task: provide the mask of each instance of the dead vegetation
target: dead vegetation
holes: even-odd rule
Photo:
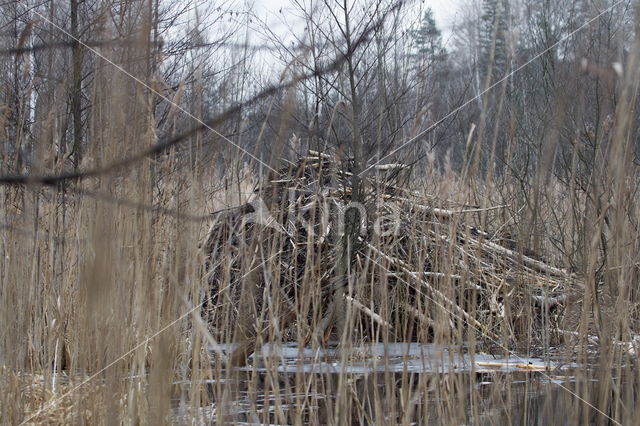
[[[461,1],[454,27],[444,29],[427,2],[387,0],[299,0],[272,14],[280,19],[300,18],[282,34],[273,21],[261,20],[259,8],[273,2],[19,0],[0,5],[0,423],[101,424],[503,424],[634,424],[640,415],[637,358],[640,329],[640,140],[638,136],[639,45],[636,4],[630,0],[508,0]]]
[[[517,322],[506,320],[505,305],[518,312],[529,304],[539,318],[545,310],[563,311],[566,295],[578,291],[585,286],[577,275],[529,255],[518,242],[472,227],[470,215],[489,214],[506,206],[479,208],[468,206],[442,208],[443,200],[428,199],[408,189],[401,182],[409,167],[401,164],[377,165],[362,181],[363,203],[352,203],[350,161],[334,162],[335,155],[311,151],[256,188],[253,197],[248,203],[215,215],[203,247],[206,257],[206,279],[210,286],[205,313],[222,341],[244,343],[232,358],[234,363],[244,363],[256,344],[272,334],[281,342],[300,340],[306,343],[325,344],[330,337],[339,341],[345,332],[350,334],[350,341],[370,340],[383,332],[396,341],[416,340],[419,334],[430,335],[459,327],[467,337],[517,343],[519,335]],[[342,247],[348,208],[358,212],[358,234],[348,255],[347,274],[341,275],[338,269],[344,254]],[[355,317],[350,320],[358,331],[344,330],[347,306]],[[225,334],[225,324],[237,324],[232,334]],[[543,323],[538,323],[534,334],[541,340]],[[558,314],[555,325],[556,341],[560,318]]]

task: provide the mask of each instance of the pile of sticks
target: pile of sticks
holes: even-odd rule
[[[208,284],[204,314],[216,339],[240,345],[236,361],[242,363],[257,342],[300,339],[321,345],[331,338],[366,338],[374,333],[384,332],[398,340],[430,338],[457,330],[495,341],[515,338],[518,330],[505,311],[527,306],[541,312],[563,308],[568,289],[582,285],[574,275],[530,254],[515,242],[470,226],[470,217],[502,208],[454,208],[404,188],[410,169],[402,164],[385,164],[370,168],[359,180],[358,203],[352,191],[354,176],[352,160],[335,161],[333,154],[310,152],[285,167],[258,187],[249,203],[215,214],[203,247],[206,255],[205,274]],[[348,211],[357,219],[357,234],[349,230]]]

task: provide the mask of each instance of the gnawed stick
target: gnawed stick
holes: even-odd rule
[[[448,312],[455,315],[457,314],[484,334],[497,341],[501,340],[497,335],[485,328],[484,325],[474,318],[463,309],[435,288],[425,280],[421,278],[419,273],[414,272],[409,269],[407,264],[401,260],[392,258],[376,248],[371,244],[367,242],[367,246],[378,255],[390,262],[412,278],[418,283],[429,291],[437,300],[433,300],[437,303],[441,303],[447,306],[441,306],[446,310],[450,309],[456,312]]]
[[[380,325],[390,329],[394,328],[378,314],[371,309],[367,307],[352,297],[345,294],[344,297],[348,301],[355,307],[367,315],[374,321]]]
[[[545,365],[533,364],[518,363],[504,362],[492,362],[476,361],[476,365],[482,367],[498,368],[507,367],[515,368],[520,370],[533,371],[548,371],[549,367]]]
[[[372,167],[373,169],[383,171],[390,170],[403,169],[407,169],[409,166],[405,164],[399,163],[392,163],[388,164],[384,164],[376,165]]]
[[[491,206],[492,207],[457,210],[451,210],[436,208],[416,203],[411,202],[410,200],[406,199],[399,198],[398,200],[407,202],[412,207],[418,208],[418,209],[430,212],[434,215],[443,218],[450,218],[456,215],[475,213],[490,211],[504,208],[508,207],[507,205]]]
[[[326,153],[322,152],[315,151],[313,150],[309,150],[310,158],[315,159],[313,160],[320,158],[324,158],[329,160],[333,160],[335,158],[330,155]]]
[[[530,257],[504,247],[495,243],[487,241],[481,242],[474,239],[469,239],[479,246],[501,254],[510,258],[515,261],[522,259],[523,264],[538,272],[546,273],[557,277],[567,279],[571,277],[570,274],[565,271],[534,259]]]
[[[463,278],[461,275],[457,274],[452,274],[437,272],[418,272],[416,273],[421,274],[425,277],[434,278],[441,278],[445,279],[448,278],[452,280],[462,280]],[[396,276],[396,274],[394,273],[390,273],[387,275],[392,276]],[[482,289],[481,287],[478,287],[474,285],[473,288]]]

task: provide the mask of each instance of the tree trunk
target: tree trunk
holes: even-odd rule
[[[79,38],[78,9],[79,0],[70,0],[72,47],[72,71],[73,75],[72,79],[71,98],[71,110],[73,125],[73,148],[72,148],[74,168],[78,170],[82,157],[82,108],[81,104],[82,100],[82,47]]]

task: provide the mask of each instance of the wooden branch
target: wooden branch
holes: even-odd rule
[[[378,314],[355,299],[350,296],[345,294],[344,297],[348,301],[355,307],[370,317],[374,321],[380,325],[390,329],[394,328]]]
[[[319,158],[323,158],[331,160],[334,158],[332,156],[326,153],[324,153],[312,150],[310,150],[308,151],[310,155],[309,159],[311,159],[315,160]]]
[[[546,365],[526,364],[521,363],[501,362],[488,362],[476,361],[476,365],[483,367],[500,368],[505,367],[509,367],[516,368],[520,370],[533,371],[548,371],[549,369]]]
[[[438,300],[434,300],[434,302],[444,304],[443,308],[453,315],[458,315],[474,326],[479,331],[497,341],[501,340],[498,336],[484,327],[484,325],[474,318],[454,302],[447,297],[425,280],[420,277],[420,274],[414,272],[409,269],[407,264],[401,260],[392,258],[376,248],[371,244],[367,242],[367,246],[378,255],[390,262],[412,278],[419,284],[430,292]],[[451,308],[451,312],[447,310]]]
[[[490,211],[505,208],[509,205],[503,205],[495,206],[484,208],[479,208],[460,210],[455,210],[441,209],[416,203],[414,203],[407,199],[399,199],[400,201],[404,201],[410,204],[411,207],[417,208],[421,210],[427,211],[438,217],[447,219],[457,215]]]
[[[383,164],[374,166],[373,168],[377,170],[384,171],[388,170],[405,169],[409,167],[408,165],[399,163],[391,163],[389,164]]]
[[[487,241],[481,242],[473,239],[469,239],[479,246],[484,247],[508,257],[517,262],[520,259],[522,259],[523,264],[538,272],[546,273],[557,277],[569,279],[572,276],[565,270],[557,268],[540,261],[534,259],[518,252],[506,248],[498,244]]]

